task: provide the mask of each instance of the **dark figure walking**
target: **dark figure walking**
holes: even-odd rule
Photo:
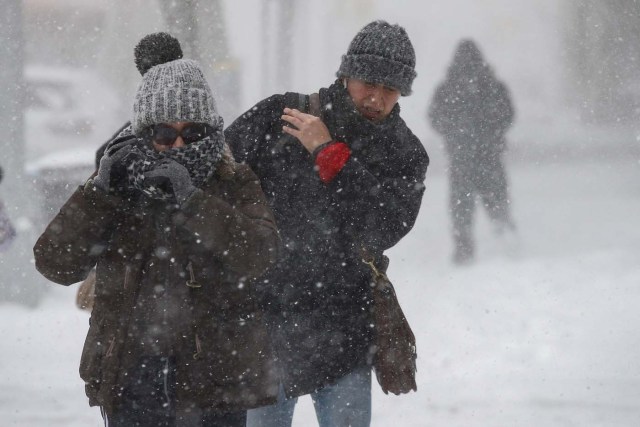
[[[476,195],[480,197],[498,234],[513,230],[514,226],[509,210],[508,186],[502,158],[505,147],[505,134],[512,123],[514,114],[508,90],[504,84],[497,79],[489,65],[485,62],[479,49],[472,40],[463,40],[458,46],[444,82],[437,89],[428,113],[433,128],[443,136],[450,161],[449,173],[450,183],[450,211],[452,216],[455,250],[453,259],[455,263],[466,263],[472,260],[474,253],[474,243],[472,231]]]
[[[335,82],[320,90],[318,98],[292,93],[276,94],[259,102],[230,125],[224,133],[237,160],[248,163],[258,176],[276,218],[284,248],[278,262],[260,280],[261,301],[266,311],[281,385],[278,404],[249,411],[247,427],[291,427],[297,397],[311,393],[319,425],[323,427],[347,426],[364,427],[371,425],[371,360],[374,354],[371,311],[372,299],[370,271],[362,261],[361,247],[369,249],[376,258],[400,241],[413,227],[422,201],[425,176],[429,159],[422,144],[402,119],[398,99],[410,94],[415,72],[415,51],[404,28],[380,20],[368,24],[355,36],[341,62]],[[316,99],[320,117],[309,114]]]

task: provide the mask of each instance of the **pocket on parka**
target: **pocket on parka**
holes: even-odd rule
[[[200,325],[192,347],[194,351],[190,361],[186,363],[186,381],[192,392],[199,396],[198,400],[205,399],[207,405],[238,409],[249,408],[271,403],[277,394],[277,380],[271,348],[265,325],[259,316],[255,315],[250,318],[220,323],[212,321],[210,325]]]
[[[81,357],[79,370],[80,376],[85,381],[85,390],[90,402],[91,406],[99,404],[97,400],[103,378],[103,360],[116,343],[114,338],[109,339],[104,336],[102,322],[92,316],[90,325],[83,348]]]

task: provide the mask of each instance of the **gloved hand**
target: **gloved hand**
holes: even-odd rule
[[[130,137],[120,141],[115,141],[106,148],[105,152],[100,161],[97,175],[92,180],[93,184],[98,188],[108,193],[113,194],[123,189],[118,187],[123,187],[126,172],[125,165],[121,163],[125,156],[130,153],[134,145],[135,139]]]
[[[155,186],[161,188],[169,193],[173,193],[177,202],[180,206],[188,200],[197,189],[193,184],[188,171],[183,165],[173,160],[165,159],[158,163],[155,168],[145,173],[145,184]]]

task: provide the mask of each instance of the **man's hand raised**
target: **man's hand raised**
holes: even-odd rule
[[[318,147],[332,140],[332,138],[327,127],[319,117],[301,112],[296,109],[285,108],[284,113],[280,118],[294,127],[283,126],[283,131],[297,138],[304,147],[311,153]]]

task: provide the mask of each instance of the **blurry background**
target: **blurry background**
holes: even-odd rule
[[[206,70],[227,124],[258,100],[270,94],[287,90],[310,92],[333,81],[340,59],[352,37],[368,21],[380,18],[405,26],[416,48],[418,76],[412,96],[401,100],[404,117],[438,160],[439,143],[424,118],[426,106],[438,81],[442,79],[457,42],[464,37],[474,37],[498,74],[511,89],[518,115],[509,139],[514,154],[553,155],[632,149],[640,105],[640,5],[634,0],[621,0],[614,2],[541,0],[534,2],[508,0],[396,1],[352,0],[305,1],[283,0],[181,0],[3,0],[2,50],[2,117],[14,136],[3,139],[3,163],[9,177],[0,192],[7,200],[23,168],[32,175],[50,168],[71,167],[71,162],[90,163],[92,151],[128,118],[132,99],[139,77],[133,62],[133,47],[142,36],[155,31],[166,30],[179,37],[187,56],[199,60]]]
[[[163,30],[178,36],[188,57],[199,60],[206,70],[226,124],[266,95],[287,90],[311,92],[332,82],[341,58],[354,34],[370,20],[381,18],[405,26],[417,50],[417,75],[413,95],[401,100],[405,119],[427,147],[433,159],[432,170],[444,168],[439,141],[425,119],[425,110],[435,87],[444,75],[456,44],[462,37],[474,37],[497,73],[511,89],[518,116],[509,138],[512,159],[524,159],[628,153],[638,147],[635,137],[640,107],[640,6],[636,0],[620,0],[615,2],[539,0],[535,2],[506,0],[397,1],[353,0],[300,1],[288,0],[181,0],[2,0],[0,70],[0,116],[8,133],[2,141],[2,163],[7,177],[0,193],[22,231],[18,249],[2,256],[4,265],[19,266],[9,277],[23,276],[34,231],[41,230],[73,188],[91,172],[94,150],[128,119],[134,91],[140,78],[133,64],[133,46],[147,33]]]
[[[434,296],[475,300],[483,291],[501,293],[508,284],[523,280],[541,293],[516,295],[521,299],[505,319],[533,314],[527,302],[544,295],[556,324],[541,319],[499,336],[534,334],[533,340],[562,329],[563,337],[576,336],[559,312],[579,322],[581,300],[569,309],[557,302],[564,296],[553,281],[577,280],[576,287],[588,293],[592,275],[584,258],[574,258],[566,271],[553,270],[559,255],[613,247],[621,242],[629,249],[624,258],[607,265],[612,272],[639,264],[638,224],[640,189],[638,177],[640,94],[640,1],[540,0],[307,0],[1,0],[0,31],[0,120],[6,132],[0,142],[0,165],[6,170],[0,193],[20,236],[10,252],[0,253],[0,301],[38,307],[52,287],[33,269],[31,251],[34,241],[71,192],[92,173],[95,150],[127,119],[139,77],[133,62],[133,47],[146,33],[166,30],[179,38],[187,57],[198,59],[206,71],[226,124],[263,97],[288,90],[308,93],[330,84],[351,38],[366,23],[377,18],[404,25],[416,49],[418,74],[411,96],[400,100],[404,119],[423,142],[432,159],[423,209],[418,226],[398,251],[397,278],[409,288],[409,317],[426,322],[423,343],[444,345],[452,336],[433,331],[433,319],[422,314],[423,300],[434,301]],[[517,120],[508,135],[507,171],[512,170],[515,204],[524,238],[530,232],[527,255],[538,257],[539,265],[518,261],[479,266],[461,273],[445,268],[449,249],[446,209],[446,161],[440,139],[424,118],[435,87],[443,78],[459,39],[473,37],[498,76],[511,89]],[[467,348],[449,348],[449,359],[428,348],[424,385],[428,388],[434,372],[462,373],[452,360],[477,361],[477,354]],[[511,352],[505,356],[517,370],[548,356],[550,342],[533,345],[534,350],[511,343],[491,343],[527,354],[521,358]],[[416,409],[450,422],[463,410],[454,404],[435,403],[428,398]],[[466,332],[476,323],[473,309],[463,311],[450,300],[442,301],[448,323],[438,325],[454,335],[450,310],[469,317]],[[600,278],[599,284],[627,284],[638,277],[635,270],[623,276]],[[625,403],[616,410],[638,421],[638,407]],[[22,311],[10,304],[0,307],[8,316],[20,318]],[[3,399],[0,393],[0,413],[21,412]],[[445,380],[434,395],[458,394]],[[637,390],[634,382],[617,389],[621,396]],[[640,372],[625,358],[620,372]],[[593,425],[633,425],[604,419]],[[597,360],[610,361],[618,351],[614,348]],[[74,325],[80,342],[87,324]],[[568,421],[560,416],[556,425],[587,425]],[[463,287],[472,283],[480,290],[469,295]],[[421,293],[422,278],[435,280]],[[570,383],[581,391],[594,383]],[[612,287],[604,286],[598,296],[605,299]],[[412,416],[410,425],[430,425]],[[594,205],[582,198],[600,194]],[[584,274],[574,278],[571,265]],[[548,170],[548,166],[562,164],[562,169]],[[479,380],[477,396],[485,393]],[[577,344],[575,355],[587,348]],[[497,413],[509,413],[509,408],[500,407]],[[607,268],[595,261],[600,273]],[[616,324],[602,333],[610,335]],[[443,294],[448,285],[454,294]],[[621,311],[610,307],[610,315]]]

